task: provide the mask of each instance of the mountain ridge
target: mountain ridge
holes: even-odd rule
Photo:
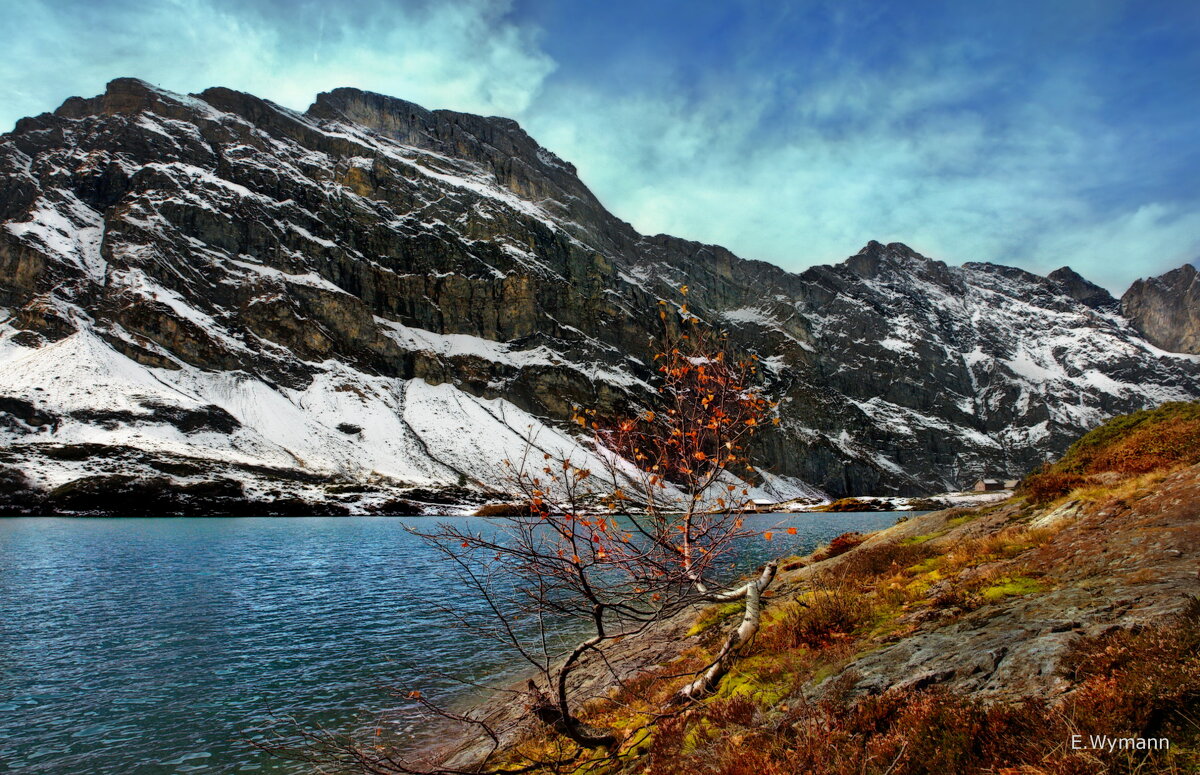
[[[794,273],[712,246],[664,235],[644,236],[606,210],[568,164],[536,144],[514,121],[426,109],[352,88],[322,93],[305,114],[220,86],[186,97],[131,79],[116,79],[99,98],[70,98],[56,112],[22,120],[0,140],[0,306],[5,307],[0,393],[58,421],[53,430],[14,417],[8,442],[33,454],[76,440],[144,449],[149,453],[297,470],[354,482],[370,479],[420,489],[457,487],[490,493],[503,485],[494,472],[474,476],[479,457],[501,458],[506,450],[460,444],[429,422],[391,427],[411,391],[450,426],[479,421],[499,436],[516,432],[501,416],[517,417],[570,445],[561,428],[576,404],[615,414],[653,404],[650,335],[658,304],[687,283],[690,308],[708,322],[728,327],[735,346],[761,357],[766,385],[781,403],[780,431],[759,440],[776,494],[923,493],[965,484],[974,476],[1028,470],[1108,415],[1200,394],[1200,368],[1193,357],[1162,352],[1109,305],[1088,306],[1090,282],[982,263],[950,267],[898,243],[870,242],[847,261]],[[240,423],[228,434],[200,439],[125,401],[116,382],[108,395],[79,374],[57,375],[76,391],[39,395],[17,372],[37,369],[38,353],[72,337],[95,373],[172,386],[151,403],[177,401],[188,413],[215,405]],[[246,396],[276,404],[308,433],[296,439],[255,414]],[[63,484],[66,468],[45,464],[40,486]],[[88,419],[89,401],[107,406],[109,426]]]

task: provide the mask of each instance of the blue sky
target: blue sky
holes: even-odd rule
[[[663,232],[727,246],[744,257],[768,260],[792,270],[843,259],[871,239],[898,241],[949,263],[987,259],[1045,273],[1065,263],[1118,293],[1137,277],[1157,274],[1200,256],[1200,2],[930,2],[586,1],[524,0],[286,2],[282,0],[0,0],[4,64],[0,71],[0,128],[56,106],[69,95],[96,95],[113,76],[134,75],[179,92],[225,84],[303,110],[317,92],[344,84],[399,96],[428,106],[515,117],[540,142],[577,165],[581,175],[611,210],[647,234]]]

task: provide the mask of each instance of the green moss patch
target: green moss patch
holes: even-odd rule
[[[744,610],[744,601],[738,601],[708,607],[701,611],[693,625],[687,633],[687,637],[692,637],[703,633],[723,622],[736,614],[741,614]]]
[[[913,536],[903,539],[899,542],[902,545],[909,546],[922,544],[934,539],[944,536],[949,530],[944,530],[924,535]]]
[[[980,596],[987,602],[996,602],[1008,597],[1028,595],[1044,591],[1044,585],[1037,580],[1027,576],[1016,576],[999,579],[995,584],[980,590]]]

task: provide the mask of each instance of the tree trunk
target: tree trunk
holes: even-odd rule
[[[765,566],[759,578],[751,581],[731,593],[716,597],[721,602],[744,598],[746,602],[744,615],[738,627],[730,633],[717,657],[711,665],[691,682],[677,692],[673,699],[677,704],[695,701],[715,691],[720,682],[737,657],[739,648],[750,640],[758,630],[761,617],[761,596],[773,581],[778,566],[774,561]]]
[[[617,739],[611,732],[582,723],[568,713],[538,688],[531,679],[528,683],[529,691],[534,695],[533,712],[538,719],[558,732],[583,747],[591,749],[598,748],[610,748],[616,744]]]

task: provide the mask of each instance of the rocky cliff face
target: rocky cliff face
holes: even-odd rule
[[[1187,353],[1200,353],[1200,278],[1195,267],[1190,264],[1185,265],[1159,277],[1136,281],[1121,298],[1121,310],[1147,340],[1169,351]]]
[[[427,110],[401,100],[344,88],[323,95],[303,114],[224,88],[186,97],[120,78],[101,97],[69,100],[54,113],[26,119],[0,141],[0,400],[1,432],[33,490],[62,487],[87,474],[160,476],[164,459],[201,471],[182,483],[200,485],[214,468],[256,497],[278,497],[279,486],[245,472],[264,470],[307,487],[489,490],[501,482],[500,460],[517,450],[528,428],[541,429],[540,445],[569,446],[575,442],[560,429],[573,403],[615,412],[652,403],[650,346],[658,302],[686,282],[692,309],[763,360],[769,387],[781,401],[779,431],[762,439],[766,497],[798,494],[813,485],[831,493],[918,493],[958,486],[981,474],[1020,473],[1060,450],[1070,438],[1109,415],[1200,393],[1200,367],[1192,358],[1161,353],[1076,277],[1045,278],[988,263],[949,267],[898,244],[871,243],[846,262],[795,274],[712,247],[667,236],[643,237],[603,208],[567,163],[541,147],[511,120]],[[341,497],[357,509],[367,496]]]
[[[1050,273],[1047,278],[1058,285],[1062,292],[1066,295],[1094,309],[1112,311],[1119,309],[1119,303],[1107,290],[1088,281],[1069,267],[1064,266]]]

